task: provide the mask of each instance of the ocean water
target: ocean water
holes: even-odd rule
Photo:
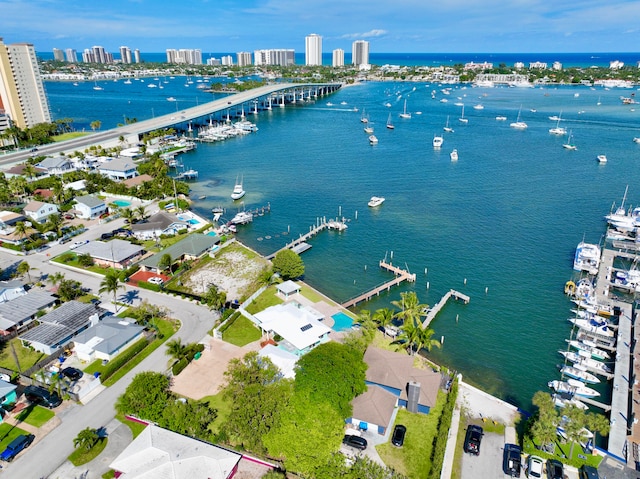
[[[309,241],[313,248],[303,254],[307,282],[338,301],[344,301],[392,277],[377,267],[382,258],[418,274],[416,283],[402,285],[358,307],[373,310],[388,306],[404,291],[415,290],[421,302],[433,305],[452,287],[472,297],[468,305],[450,302],[430,325],[444,344],[426,356],[463,374],[467,381],[527,409],[533,394],[559,375],[557,368],[571,330],[568,320],[571,304],[563,294],[564,283],[575,276],[571,264],[576,244],[582,240],[600,242],[605,230],[603,217],[629,186],[628,205],[640,202],[640,146],[631,140],[640,134],[640,111],[621,103],[620,96],[630,96],[635,90],[576,87],[520,88],[474,88],[455,85],[447,96],[440,85],[420,83],[369,83],[341,89],[332,96],[248,116],[259,126],[259,132],[219,143],[199,145],[197,151],[182,155],[185,167],[199,170],[199,180],[191,184],[195,211],[210,218],[212,206],[224,205],[230,218],[236,211],[270,204],[272,211],[239,228],[238,239],[263,254],[269,254],[309,229],[320,218],[346,217],[350,228],[341,233],[324,231]],[[105,126],[115,126],[124,116],[142,119],[177,108],[165,97],[176,96],[181,108],[211,97],[184,86],[184,78],[168,80],[163,89],[113,82],[97,93],[90,84],[46,83],[54,118],[73,117],[80,123],[100,119]],[[562,113],[562,125],[573,131],[577,152],[561,148],[566,139],[547,133],[556,124],[547,117]],[[360,120],[364,108],[380,144],[370,146]],[[246,196],[234,204],[229,197],[237,176],[243,176]],[[520,112],[529,129],[520,132],[509,127]],[[385,196],[384,205],[375,209],[366,207],[370,196]],[[446,141],[440,151],[431,147],[434,133],[443,133]],[[405,99],[412,119],[399,119]],[[465,103],[466,124],[460,123],[461,109],[455,102]],[[605,153],[610,161],[599,166],[596,155]],[[451,163],[449,153],[456,147],[460,160]],[[454,134],[441,131],[448,118]],[[390,113],[396,129],[384,128]],[[507,121],[496,121],[497,114],[507,116]],[[483,110],[471,108],[482,103]]]

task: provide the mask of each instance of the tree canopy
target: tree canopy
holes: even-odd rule
[[[133,415],[141,419],[155,422],[159,422],[162,417],[170,395],[169,388],[169,378],[162,374],[154,372],[143,372],[136,375],[125,391],[116,402],[115,407],[118,412],[127,415]]]
[[[304,275],[305,270],[303,262],[299,255],[290,249],[284,249],[276,254],[272,261],[274,272],[278,273],[285,280],[298,278]]]

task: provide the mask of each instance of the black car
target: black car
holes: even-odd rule
[[[475,425],[469,425],[467,429],[465,438],[464,447],[464,451],[471,454],[480,455],[480,446],[483,434],[483,430],[482,427]]]
[[[547,460],[547,469],[548,479],[564,479],[563,463],[559,461],[554,459]]]
[[[67,367],[59,371],[61,375],[75,381],[79,380],[83,375],[82,371],[76,368],[72,367]]]
[[[398,447],[402,447],[404,442],[406,431],[406,427],[403,425],[397,424],[399,425],[396,425],[393,432],[392,439],[391,441],[393,445]]]
[[[504,448],[503,467],[503,472],[508,475],[512,477],[520,477],[521,467],[521,449],[518,445],[512,444],[505,444]]]
[[[585,465],[584,465],[580,467],[579,472],[579,478],[582,479],[599,479],[599,475],[597,469],[591,466]]]
[[[46,389],[42,387],[30,385],[25,388],[24,394],[28,401],[35,404],[41,404],[49,408],[54,408],[58,406],[62,403],[62,399],[61,399],[56,392],[50,392]]]
[[[346,445],[353,447],[357,449],[363,450],[367,448],[367,440],[359,436],[351,435],[345,435],[342,442]]]
[[[101,240],[106,240],[110,239],[114,237],[114,234],[108,232],[106,233],[101,234]]]
[[[23,450],[27,448],[34,440],[35,436],[31,434],[26,435],[21,435],[15,438],[6,448],[0,455],[0,459],[5,461],[10,462]]]

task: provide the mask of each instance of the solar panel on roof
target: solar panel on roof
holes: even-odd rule
[[[308,330],[312,328],[312,325],[311,324],[307,324],[305,325],[300,328],[303,332]]]

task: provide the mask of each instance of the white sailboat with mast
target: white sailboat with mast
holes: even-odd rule
[[[388,117],[387,123],[386,124],[386,128],[390,129],[394,129],[395,128],[392,122],[392,117],[391,112]]]
[[[464,104],[462,104],[461,118],[460,116],[459,121],[462,123],[468,123],[468,119],[464,117]]]
[[[402,112],[399,116],[402,118],[409,119],[411,118],[411,113],[407,113],[407,101],[405,98],[404,102],[404,106],[403,113]]]
[[[455,131],[449,125],[449,116],[448,114],[445,127],[443,127],[443,130],[446,132],[452,133]]]
[[[567,143],[563,144],[563,148],[567,149],[568,150],[577,150],[577,148],[575,144],[573,142],[573,136],[571,131],[570,130],[568,138]]]

